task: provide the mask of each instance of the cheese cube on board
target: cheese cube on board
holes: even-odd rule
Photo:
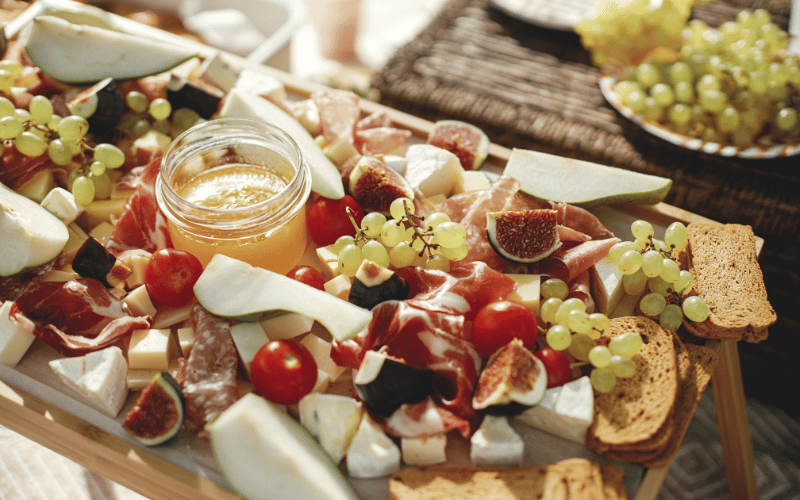
[[[401,446],[403,462],[410,465],[430,465],[446,462],[446,455],[445,450],[447,442],[445,433],[436,436],[412,438],[401,438]]]
[[[609,315],[617,306],[625,293],[622,280],[623,276],[618,267],[610,262],[607,257],[602,259],[590,268],[591,291],[599,311],[604,314]]]
[[[331,381],[335,381],[348,369],[338,365],[331,359],[331,351],[332,347],[331,343],[326,341],[315,335],[309,333],[299,342],[307,348],[314,358],[318,368],[328,375]]]
[[[92,352],[82,357],[77,357],[56,359],[49,362],[50,367],[61,379],[68,386],[83,396],[95,406],[105,413],[113,417],[117,416],[125,402],[128,392],[128,388],[126,378],[128,366],[121,349],[115,346]]]
[[[338,256],[334,249],[334,244],[323,247],[316,248],[316,252],[322,267],[321,271],[324,277],[329,280],[330,280],[342,274],[341,273],[338,263]]]
[[[128,360],[129,366],[133,369],[167,370],[169,366],[169,361],[173,357],[174,351],[173,343],[171,337],[171,333],[169,329],[146,329],[134,330],[131,336],[128,352]]]
[[[192,346],[194,342],[194,329],[190,326],[185,327],[176,329],[176,335],[178,342],[179,347],[181,354],[184,358],[188,358],[190,354]]]
[[[141,285],[128,293],[123,300],[128,306],[134,316],[149,316],[154,317],[157,311],[147,291],[146,286]]]
[[[462,191],[467,192],[482,191],[491,188],[491,183],[484,172],[477,170],[469,170],[463,172],[463,182]]]
[[[358,478],[373,478],[386,476],[397,472],[400,467],[401,453],[399,448],[369,416],[366,412],[361,420],[357,431],[346,454],[346,462],[348,473],[352,476]]]
[[[241,89],[272,100],[274,102],[284,102],[287,98],[287,94],[283,83],[277,78],[271,75],[253,69],[245,68],[240,73],[234,85],[235,88]]]
[[[31,323],[27,326],[18,324],[10,319],[10,312],[13,301],[5,301],[0,307],[0,363],[13,368],[17,365],[29,348],[35,338],[33,331],[33,324]]]
[[[79,215],[83,212],[83,208],[79,206],[75,201],[74,195],[65,189],[57,187],[49,192],[44,198],[41,203],[42,206],[61,220],[65,224],[69,224],[75,221]]]
[[[241,361],[249,377],[250,376],[252,363],[255,356],[259,349],[270,340],[259,323],[250,322],[238,324],[231,327],[231,335],[238,353]]]
[[[517,284],[517,290],[507,299],[522,303],[532,310],[535,315],[539,316],[540,300],[540,292],[541,276],[532,274],[506,274],[506,276],[514,280]]]
[[[594,402],[594,393],[588,376],[584,376],[561,386],[548,389],[540,403],[528,409],[516,416],[517,420],[528,425],[571,441],[581,444],[585,444],[586,434],[593,420]]]
[[[524,443],[521,437],[509,425],[507,416],[500,416],[486,415],[479,428],[471,438],[470,458],[473,464],[480,466],[517,466],[522,463],[524,448]]]
[[[352,288],[352,283],[349,277],[343,274],[341,274],[328,281],[324,285],[325,291],[345,301],[349,300],[350,292]]]
[[[299,403],[299,416],[301,424],[317,439],[321,446],[331,457],[335,463],[340,462],[345,455],[358,429],[364,412],[361,403],[354,398],[331,394],[312,393],[302,398]]]

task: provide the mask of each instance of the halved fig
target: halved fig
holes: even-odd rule
[[[514,414],[538,403],[543,396],[547,387],[547,374],[543,363],[526,348],[520,339],[514,339],[493,354],[479,376],[472,402],[473,408],[477,410],[485,410],[490,413],[503,414]]]
[[[175,436],[183,425],[185,400],[180,386],[174,378],[165,372],[158,373],[142,392],[121,426],[136,437],[147,446],[154,446],[165,442]]]
[[[354,167],[349,177],[348,189],[351,195],[361,205],[365,212],[380,212],[388,215],[390,205],[395,199],[405,197],[414,200],[414,191],[402,175],[391,168],[380,159],[375,157],[363,156]]]
[[[485,133],[479,128],[471,124],[457,120],[442,120],[435,123],[427,138],[427,143],[449,151],[458,157],[462,166],[466,170],[475,170],[479,169],[487,157],[490,145],[490,141]]]
[[[112,288],[124,281],[132,274],[132,270],[120,261],[112,254],[98,241],[94,238],[90,236],[81,246],[76,253],[72,263],[73,270],[82,277],[96,279],[103,283],[106,287]]]
[[[112,127],[116,126],[125,111],[124,101],[113,78],[109,77],[81,92],[66,104],[71,113],[86,118],[89,124],[89,129],[92,133],[99,134],[108,133]]]
[[[559,236],[556,211],[547,209],[531,209],[533,210],[487,212],[487,231],[488,239],[494,250],[503,257],[509,260],[520,263],[533,263],[548,257],[561,246],[561,241]]]
[[[392,271],[365,259],[355,274],[348,301],[363,308],[370,309],[387,300],[402,300],[408,297],[409,285],[402,278]]]
[[[378,415],[389,416],[403,404],[422,402],[432,393],[433,373],[427,370],[418,369],[406,364],[400,360],[393,358],[384,352],[368,351],[357,372],[354,381],[356,392],[369,410]]]

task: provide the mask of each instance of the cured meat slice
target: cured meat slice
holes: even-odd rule
[[[577,206],[564,203],[556,203],[550,202],[551,208],[557,211],[559,215],[557,220],[559,224],[566,226],[583,233],[589,236],[593,239],[605,239],[614,237],[614,234],[606,228],[596,216],[587,210]]]
[[[582,242],[589,241],[591,237],[581,232],[569,227],[561,225],[558,226],[559,239],[564,242]]]
[[[585,271],[568,283],[568,298],[577,298],[582,301],[583,301],[586,306],[586,312],[591,314],[595,308],[595,303],[591,293],[591,276],[589,271]]]
[[[567,248],[561,248],[548,258],[528,266],[529,272],[533,274],[541,274],[560,279],[567,283],[572,281],[608,254],[609,249],[620,240],[617,237],[601,240],[592,240]]]
[[[195,338],[189,358],[185,362],[182,387],[186,402],[185,424],[189,431],[201,437],[207,437],[208,433],[204,429],[205,425],[235,402],[238,397],[236,380],[238,359],[236,349],[230,332],[231,322],[210,313],[197,303],[190,311],[190,322],[195,332]]]
[[[363,131],[368,129],[384,127],[391,127],[391,119],[389,115],[386,111],[380,110],[374,112],[358,121],[355,127],[355,131]]]
[[[21,316],[35,324],[34,334],[64,356],[77,356],[112,345],[136,329],[149,328],[153,320],[149,316],[133,317],[126,304],[112,295],[98,280],[91,278],[82,278],[66,282],[41,282],[30,287],[17,299],[12,307],[11,317],[19,321],[24,321]]]
[[[106,248],[115,255],[125,250],[142,249],[152,253],[160,249],[172,247],[172,243],[169,232],[166,218],[158,206],[155,193],[157,179],[161,161],[160,157],[151,161],[144,170],[134,192],[129,199],[124,208],[110,238],[106,244]]]
[[[352,142],[355,127],[360,117],[359,100],[357,95],[349,91],[334,89],[312,92],[311,98],[317,107],[319,112],[321,129],[323,136],[328,143],[340,138],[344,138]]]
[[[455,430],[459,432],[465,438],[469,438],[471,431],[471,422],[458,416],[436,404],[431,397],[422,402],[403,405],[390,416],[385,422],[385,430],[390,434],[399,438],[414,438],[435,436]]]
[[[354,132],[354,142],[356,149],[365,155],[370,155],[387,154],[405,145],[411,136],[411,132],[408,130],[389,127],[379,127]]]
[[[49,262],[35,268],[9,276],[0,277],[0,304],[5,301],[14,301],[23,294],[26,290],[42,280],[42,278],[54,268],[56,262],[61,260],[61,256]]]

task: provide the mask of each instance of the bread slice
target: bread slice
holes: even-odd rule
[[[624,483],[624,470],[615,464],[600,464],[581,458],[572,458],[548,465],[521,467],[488,467],[424,466],[406,469],[395,474],[390,481],[390,497],[394,500],[487,500],[531,500],[545,498],[549,500],[584,499],[629,499]]]
[[[603,337],[610,339],[627,332],[636,332],[642,336],[643,345],[640,351],[632,358],[636,366],[636,373],[631,378],[620,378],[612,390],[607,393],[596,395],[594,420],[587,434],[587,446],[600,455],[618,446],[638,445],[652,439],[657,440],[659,432],[665,432],[664,427],[669,425],[676,397],[678,384],[674,334],[663,329],[655,322],[645,317],[634,316],[611,319],[611,325]]]
[[[706,321],[697,323],[685,320],[684,324],[691,333],[701,338],[740,340],[759,342],[767,338],[769,326],[775,323],[777,316],[768,299],[762,272],[757,259],[754,234],[750,226],[731,224],[690,223],[687,227],[688,245],[681,253],[680,260],[682,267],[692,273],[694,280],[694,291],[709,305],[710,315]]]

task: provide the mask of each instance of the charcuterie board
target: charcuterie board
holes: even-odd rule
[[[133,402],[132,396],[116,420],[98,412],[64,386],[46,365],[56,354],[54,350],[36,341],[21,363],[14,370],[0,365],[0,422],[9,427],[151,498],[236,498],[221,475],[208,442],[183,431],[168,444],[152,448],[143,447],[118,426]],[[702,218],[671,206],[659,204],[652,206],[625,206],[596,209],[596,215],[615,233],[625,238],[632,219],[647,219],[661,232],[671,221],[691,222]],[[582,446],[571,444],[542,432],[526,429],[522,432],[528,451],[525,458],[527,463],[548,463],[562,458],[578,456],[605,461]],[[653,498],[668,467],[646,470],[636,464],[624,464],[629,494],[637,498]],[[387,112],[394,123],[410,131],[414,140],[423,141],[432,127],[432,123],[362,100],[361,108],[364,115],[380,109]],[[354,488],[364,500],[389,498],[385,479],[352,480]],[[263,71],[279,78],[295,99],[303,99],[319,87],[293,78],[282,72],[259,67]],[[489,174],[501,173],[511,151],[492,144],[484,170]],[[469,459],[465,441],[453,440],[447,456],[454,464],[467,464]],[[212,57],[216,50],[159,33],[158,37],[171,42],[189,44],[205,57]],[[7,29],[11,35],[36,13],[23,14],[19,23]],[[232,56],[228,59],[243,67],[250,67],[246,61]],[[139,29],[138,25],[130,24],[131,30]],[[309,259],[313,261],[314,252],[309,252]]]

